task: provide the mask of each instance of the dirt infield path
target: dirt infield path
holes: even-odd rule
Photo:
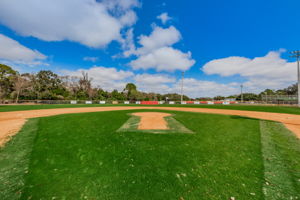
[[[71,108],[50,109],[36,110],[22,111],[4,112],[0,112],[0,146],[2,146],[10,137],[18,132],[24,124],[26,120],[30,118],[43,117],[64,114],[75,113],[96,112],[107,111],[132,110],[144,109],[151,110],[153,109],[158,110],[183,111],[190,112],[209,113],[216,114],[235,115],[248,117],[268,120],[277,121],[283,123],[287,128],[293,132],[300,138],[300,115],[286,114],[263,112],[252,111],[230,110],[219,109],[201,108],[194,108],[172,107],[137,107],[123,106],[121,107],[93,107]]]

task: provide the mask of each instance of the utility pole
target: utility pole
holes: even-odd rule
[[[298,85],[298,107],[300,107],[300,63],[299,65],[300,58],[299,60],[300,56],[300,51],[299,50],[290,52],[292,55],[291,57],[296,58],[297,62],[297,69]]]
[[[243,84],[239,87],[241,87],[241,103],[243,103]]]
[[[181,86],[181,103],[183,100],[183,89],[184,77],[184,73],[186,72],[182,72],[181,75],[182,75],[181,79],[182,77]]]

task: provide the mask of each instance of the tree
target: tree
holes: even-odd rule
[[[287,93],[285,94],[292,95],[296,95],[298,91],[298,87],[297,84],[294,84],[290,86],[284,89],[283,90]]]
[[[227,96],[226,99],[236,99],[237,97],[237,95],[229,95],[231,96]]]
[[[40,99],[46,99],[48,100],[53,99],[57,99],[59,95],[60,96],[61,96],[66,92],[66,88],[63,85],[58,75],[53,72],[49,70],[43,70],[37,73],[33,81],[34,87],[34,89],[37,93],[37,97]]]
[[[213,100],[224,100],[226,98],[222,96],[217,96],[213,98],[215,99]]]
[[[9,66],[2,64],[0,64],[0,98],[5,98],[9,97],[10,94],[13,90],[13,80],[17,73],[15,70],[14,70]]]
[[[116,91],[118,90],[114,90],[111,92],[111,96],[113,100],[125,100],[125,97],[123,93]]]
[[[125,88],[126,90],[131,91],[136,91],[137,89],[136,85],[132,83],[128,83]]]
[[[248,101],[254,101],[259,100],[259,95],[252,93],[244,93],[243,96],[243,100]],[[241,95],[240,95],[238,96],[237,96],[236,100],[241,100]]]
[[[126,93],[127,99],[132,100],[136,100],[138,91],[137,92],[137,88],[136,85],[132,83],[128,83],[125,87],[123,91],[124,92]]]
[[[104,89],[99,88],[101,89],[98,89],[97,94],[97,99],[101,100],[105,100],[109,98],[109,96],[108,92],[103,90]]]
[[[29,86],[30,81],[26,79],[26,76],[21,75],[17,74],[14,78],[14,91],[16,94],[16,103],[18,103],[19,97],[22,91]]]
[[[274,95],[277,93],[273,90],[269,89],[265,89],[264,91],[259,94],[270,95]]]
[[[82,77],[79,78],[78,86],[79,86],[77,93],[77,97],[79,97],[81,99],[85,99],[87,98],[92,99],[96,96],[97,92],[92,88],[92,84],[91,83],[92,79],[90,78],[89,77],[87,72],[82,72]]]

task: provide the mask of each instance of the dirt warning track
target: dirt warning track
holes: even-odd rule
[[[23,126],[27,119],[32,118],[43,117],[63,114],[78,113],[97,112],[108,111],[131,110],[145,109],[150,110],[158,110],[181,111],[190,112],[209,113],[216,114],[235,115],[248,117],[260,119],[269,120],[280,122],[284,124],[287,128],[296,134],[299,139],[300,137],[300,115],[286,114],[276,113],[262,112],[252,111],[230,110],[221,109],[199,108],[173,107],[144,107],[119,106],[117,107],[93,107],[71,108],[49,109],[38,110],[20,111],[4,112],[0,112],[0,147],[12,136],[18,132]]]

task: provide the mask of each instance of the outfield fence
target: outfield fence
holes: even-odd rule
[[[50,104],[126,104],[124,105],[132,104],[149,105],[176,104],[180,104],[184,105],[188,104],[192,105],[193,104],[197,105],[202,104],[222,104],[227,105],[232,104],[236,104],[239,102],[235,101],[181,101],[132,101],[126,100],[122,101],[112,100],[20,100],[16,103],[16,101],[12,100],[0,100],[0,104]]]
[[[164,104],[177,105],[181,104],[182,105],[225,105],[239,104],[256,105],[297,105],[297,96],[295,95],[285,96],[287,95],[263,95],[261,101],[246,101],[242,102],[238,101],[228,101],[226,100],[222,101],[218,100],[212,101],[196,101],[198,100],[192,101],[171,101],[173,100],[167,101],[150,101],[136,100],[138,101],[132,100],[94,100],[20,100],[17,102],[14,100],[0,100],[0,105],[17,104],[24,105],[28,104],[32,105],[33,104],[122,104],[127,105],[131,104],[150,105],[160,105]]]

